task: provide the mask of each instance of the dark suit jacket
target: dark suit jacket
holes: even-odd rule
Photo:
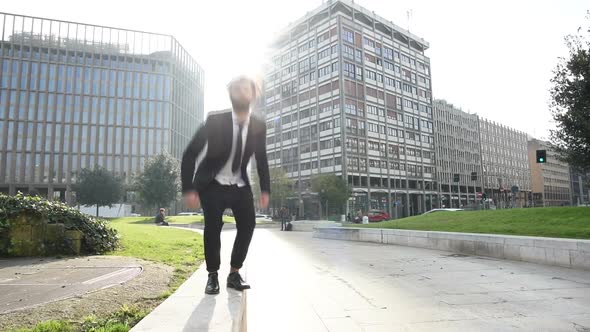
[[[211,113],[207,118],[205,124],[201,126],[184,152],[181,165],[182,193],[193,190],[199,192],[206,188],[215,178],[218,173],[230,157],[233,129],[232,110]],[[247,165],[253,153],[255,157],[261,191],[270,193],[270,180],[268,163],[266,151],[266,122],[251,114],[242,160],[241,169],[242,177],[248,186],[250,185],[247,173]],[[195,161],[206,144],[208,144],[206,155],[200,163],[195,175]]]

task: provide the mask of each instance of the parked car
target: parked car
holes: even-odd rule
[[[271,216],[264,214],[256,214],[255,217],[257,221],[270,222],[272,222],[273,221]]]
[[[141,215],[137,213],[131,213],[131,217],[140,217]]]
[[[444,212],[442,211],[453,212],[464,211],[464,209],[452,208],[445,208],[441,209],[433,209],[428,211],[422,214],[428,214],[436,212]]]
[[[389,214],[384,211],[380,210],[370,210],[368,214],[369,222],[378,222],[383,221],[391,219],[390,218]]]

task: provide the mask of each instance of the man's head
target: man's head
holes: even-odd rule
[[[250,106],[256,99],[258,95],[258,87],[255,81],[248,77],[244,76],[240,76],[233,79],[228,85],[228,90],[230,98],[234,112],[239,113],[245,113],[249,112]]]
[[[163,214],[164,212],[165,214],[165,209],[164,208],[160,208],[159,212]]]

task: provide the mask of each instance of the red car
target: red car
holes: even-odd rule
[[[378,222],[383,221],[391,219],[390,218],[389,214],[384,211],[380,210],[371,210],[368,215],[370,223],[371,222]]]

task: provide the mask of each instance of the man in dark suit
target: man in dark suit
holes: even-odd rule
[[[187,207],[194,209],[201,203],[204,211],[204,240],[206,264],[209,275],[205,294],[219,294],[218,272],[220,265],[220,233],[223,227],[222,216],[225,208],[231,208],[236,222],[237,233],[233,247],[231,258],[231,269],[227,281],[227,286],[239,290],[251,288],[238,273],[245,259],[255,226],[255,213],[252,193],[247,172],[247,166],[252,155],[256,157],[256,164],[261,186],[260,207],[264,209],[268,206],[270,191],[270,181],[266,148],[266,123],[261,119],[250,115],[250,108],[257,96],[257,85],[253,80],[246,77],[237,77],[227,86],[233,110],[210,113],[204,125],[200,127],[184,153],[181,166],[182,189]],[[197,158],[201,159],[195,174],[195,163]]]

